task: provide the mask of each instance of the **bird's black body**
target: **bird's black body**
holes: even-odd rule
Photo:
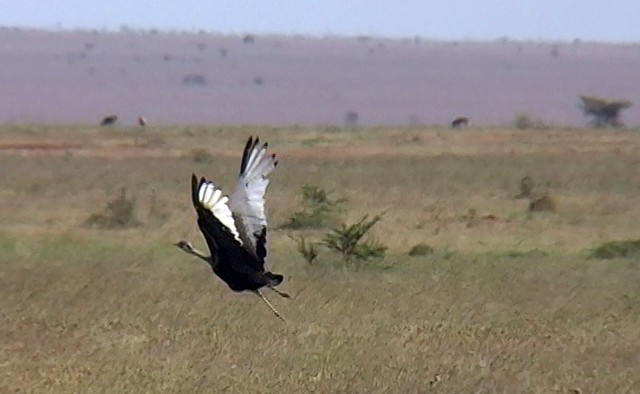
[[[259,139],[249,138],[244,149],[238,180],[230,196],[223,195],[221,189],[205,178],[199,178],[193,173],[191,187],[192,201],[198,217],[197,222],[210,251],[210,255],[199,252],[189,242],[181,241],[175,245],[181,249],[206,261],[211,267],[214,273],[228,285],[235,292],[250,291],[260,297],[277,317],[284,319],[259,290],[265,286],[284,298],[291,298],[288,294],[275,289],[284,279],[282,275],[272,273],[265,269],[267,254],[267,221],[264,208],[265,202],[264,198],[269,181],[267,177],[276,168],[277,162],[274,155],[267,154],[267,143],[260,145]]]
[[[266,239],[266,226],[258,237],[258,245],[261,245],[256,256],[237,241],[232,233],[215,217],[211,211],[202,205],[198,198],[198,193],[203,183],[207,182],[205,178],[198,180],[194,173],[192,177],[192,191],[193,203],[198,215],[198,225],[203,234],[209,248],[211,255],[209,262],[214,273],[219,277],[234,291],[254,291],[266,286],[276,286],[282,282],[283,276],[266,271],[264,267],[264,260],[266,253],[264,246]]]
[[[267,223],[264,206],[264,197],[269,181],[267,177],[276,166],[277,162],[274,155],[267,154],[267,144],[260,144],[259,139],[249,138],[243,152],[238,181],[230,196],[222,195],[222,190],[203,177],[199,179],[193,173],[191,183],[192,202],[198,217],[197,222],[210,251],[209,256],[195,250],[189,242],[182,241],[175,244],[186,252],[198,256],[209,264],[216,275],[220,278],[235,292],[251,291],[261,296],[274,312],[279,315],[258,290],[266,286],[283,297],[290,298],[287,294],[274,289],[283,281],[283,276],[269,272],[265,268],[267,253]]]

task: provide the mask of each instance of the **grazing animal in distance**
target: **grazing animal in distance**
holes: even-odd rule
[[[223,195],[221,189],[203,177],[199,179],[193,173],[191,187],[192,201],[198,217],[198,224],[210,251],[209,256],[195,249],[190,242],[181,241],[176,244],[180,249],[205,261],[217,276],[221,279],[235,292],[250,291],[260,297],[277,317],[284,319],[259,290],[266,287],[285,298],[291,298],[288,294],[278,291],[275,287],[281,284],[284,277],[266,270],[265,265],[267,257],[267,223],[264,207],[264,197],[269,181],[267,177],[278,164],[274,154],[267,154],[267,142],[261,145],[259,139],[249,138],[243,152],[238,181],[230,196]]]
[[[458,117],[452,121],[451,126],[453,128],[461,128],[469,126],[470,120],[468,117]]]
[[[118,116],[114,114],[113,114],[103,118],[100,124],[101,126],[105,126],[112,125],[116,123],[118,119]]]
[[[147,122],[145,118],[143,116],[139,116],[137,119],[138,125],[143,127],[146,126]]]

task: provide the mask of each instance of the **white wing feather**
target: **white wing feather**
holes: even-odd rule
[[[221,189],[217,188],[213,183],[209,181],[202,183],[198,191],[198,198],[202,206],[211,211],[216,218],[233,234],[235,239],[242,244],[242,240],[238,231],[231,211],[227,204],[229,200],[229,196],[223,196]]]
[[[240,237],[248,250],[257,255],[257,246],[258,238],[267,224],[264,206],[265,202],[264,197],[269,181],[267,177],[277,164],[274,155],[267,155],[267,144],[259,144],[257,140],[250,148],[251,149],[244,170],[240,175],[234,190],[231,195],[229,205],[237,224]]]

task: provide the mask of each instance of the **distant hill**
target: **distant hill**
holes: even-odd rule
[[[468,116],[475,125],[511,125],[518,113],[555,125],[582,125],[586,123],[577,107],[579,94],[631,100],[637,104],[623,113],[623,121],[631,125],[640,123],[640,44],[622,45],[578,42],[570,43],[500,42],[436,42],[414,39],[396,40],[368,37],[343,38],[339,37],[318,38],[275,36],[227,36],[208,34],[154,33],[52,32],[4,28],[0,33],[0,122],[25,123],[98,123],[106,114],[118,114],[120,124],[134,124],[141,114],[151,123],[312,125],[319,124],[341,125],[347,122],[365,125],[449,124],[455,117]]]

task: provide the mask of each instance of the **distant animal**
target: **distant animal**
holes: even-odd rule
[[[264,206],[265,202],[264,197],[269,181],[267,177],[278,164],[274,154],[267,154],[268,143],[260,144],[259,138],[249,138],[243,152],[238,180],[230,196],[223,195],[221,189],[205,178],[198,179],[196,175],[192,174],[191,187],[192,202],[198,217],[197,222],[210,251],[209,256],[195,249],[190,242],[181,241],[176,244],[180,249],[205,261],[217,276],[221,279],[235,292],[250,291],[260,297],[277,317],[284,319],[259,290],[266,287],[285,298],[291,298],[288,294],[278,291],[275,287],[281,284],[284,277],[266,270],[265,265],[267,258],[267,223]]]
[[[103,118],[100,124],[101,126],[105,126],[112,125],[116,123],[118,119],[118,116],[114,114],[113,114]]]
[[[145,126],[146,124],[147,123],[145,118],[141,116],[140,115],[137,119],[138,125],[141,126]]]
[[[468,117],[458,117],[452,121],[451,126],[453,128],[460,128],[469,126],[470,120]]]

